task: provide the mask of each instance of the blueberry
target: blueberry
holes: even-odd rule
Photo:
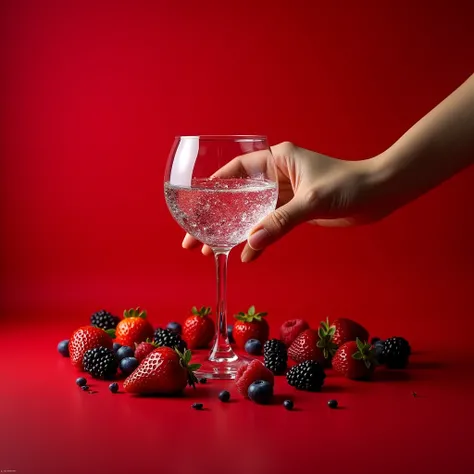
[[[235,341],[233,337],[232,330],[233,332],[233,325],[228,325],[227,328],[227,335],[230,343],[235,343]]]
[[[119,388],[118,384],[114,382],[115,383],[111,383],[108,388],[109,388],[109,390],[113,393],[117,393]]]
[[[118,343],[113,343],[113,349],[116,353],[122,346],[122,345]]]
[[[181,335],[182,331],[182,325],[176,322],[169,322],[167,326],[167,330],[168,329],[174,333],[180,335]]]
[[[338,404],[337,400],[333,399],[332,399],[328,401],[328,406],[333,409],[336,409],[338,406]]]
[[[383,358],[384,359],[382,355],[384,350],[384,342],[383,340],[379,340],[374,343],[375,353],[375,357],[378,363],[383,364],[384,362]]]
[[[201,403],[193,403],[192,406],[193,409],[198,410],[202,410],[203,406],[203,404]]]
[[[207,382],[207,379],[205,378],[200,378],[199,381],[199,383],[204,384],[208,383]]]
[[[139,364],[138,360],[134,357],[124,357],[120,362],[120,368],[123,373],[127,375],[131,374],[138,366]]]
[[[127,346],[122,346],[117,350],[116,355],[119,361],[127,357],[133,357],[134,355],[134,351],[131,347]]]
[[[382,340],[378,337],[373,337],[370,342],[372,344],[370,345],[374,345],[378,342]]]
[[[85,385],[82,385],[81,388],[81,390],[86,391],[90,390],[89,389],[89,386]]]
[[[292,400],[286,400],[283,402],[283,406],[288,410],[292,410],[294,406],[294,404]]]
[[[250,354],[253,355],[257,355],[261,354],[262,348],[262,344],[259,340],[255,339],[249,339],[245,344],[245,351]]]
[[[220,392],[218,397],[220,401],[224,402],[228,402],[230,399],[230,393],[227,391],[225,390]]]
[[[266,381],[262,380],[259,380],[254,382],[249,386],[248,391],[248,395],[249,399],[259,404],[268,404],[271,400],[273,396],[273,385]]]
[[[58,352],[64,357],[69,357],[69,347],[68,349],[69,340],[63,340],[58,344],[57,348]]]
[[[76,384],[81,387],[87,384],[87,380],[83,377],[80,377],[76,379]]]

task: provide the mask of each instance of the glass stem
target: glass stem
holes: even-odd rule
[[[227,333],[227,266],[230,249],[213,249],[216,265],[217,287],[216,325],[216,335],[213,347],[210,356],[210,361],[231,361],[237,358],[230,345]]]

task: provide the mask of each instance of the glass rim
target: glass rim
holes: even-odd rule
[[[267,141],[267,136],[263,135],[177,135],[174,139],[197,139],[201,141],[219,141],[217,140],[226,141],[237,141],[235,142],[244,141]]]

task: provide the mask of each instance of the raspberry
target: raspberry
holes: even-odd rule
[[[309,329],[309,325],[306,321],[299,319],[287,320],[281,327],[280,330],[280,338],[284,343],[288,348],[299,334],[305,330]]]
[[[258,380],[265,380],[273,385],[274,381],[274,376],[272,372],[267,368],[258,360],[253,360],[250,364],[246,365],[242,365],[239,369],[237,373],[236,380],[236,386],[239,393],[246,397],[248,396],[248,387],[254,382]]]

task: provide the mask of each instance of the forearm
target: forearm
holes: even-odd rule
[[[401,205],[414,199],[470,165],[474,162],[474,74],[468,80],[403,135],[396,143],[374,160],[374,165],[378,178],[381,182],[388,198],[394,201],[394,205]]]

